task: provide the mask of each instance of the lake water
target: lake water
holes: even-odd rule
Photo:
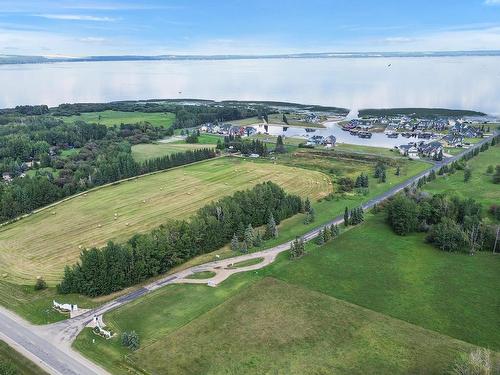
[[[438,58],[378,58],[276,59],[213,61],[92,62],[21,65],[0,65],[0,107],[10,107],[22,104],[47,104],[51,106],[69,102],[105,102],[115,100],[159,98],[197,98],[208,99],[273,100],[338,106],[357,109],[367,107],[434,107],[461,108],[478,110],[491,114],[500,114],[500,57],[442,57]]]
[[[337,143],[345,143],[359,145],[364,145],[378,147],[391,148],[413,141],[419,141],[423,140],[414,138],[408,139],[401,136],[397,138],[389,138],[383,133],[372,133],[372,138],[362,138],[352,135],[347,131],[343,131],[339,125],[335,122],[325,122],[325,128],[309,129],[307,131],[303,128],[295,127],[267,126],[267,131],[263,125],[258,125],[254,126],[258,133],[274,135],[281,135],[287,137],[303,138],[306,139],[315,135],[327,136],[334,135]]]

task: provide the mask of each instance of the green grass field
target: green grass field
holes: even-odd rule
[[[4,342],[0,340],[0,373],[8,375],[43,375],[47,373],[39,367],[37,365],[20,354]],[[2,366],[8,366],[13,369],[14,373],[8,372],[4,370],[6,372],[2,372]]]
[[[494,286],[500,284],[500,257],[490,253],[479,253],[473,257],[467,255],[441,252],[425,242],[423,233],[403,237],[395,235],[385,222],[385,216],[380,214],[370,218],[362,225],[348,231],[335,240],[319,248],[314,249],[298,262],[291,262],[285,259],[270,266],[267,273],[284,281],[312,289],[426,328],[475,344],[500,350],[500,322],[498,318],[498,307],[500,303],[500,295]]]
[[[335,144],[334,150],[359,153],[374,155],[395,158],[401,158],[402,156],[398,152],[391,149],[379,147],[366,146],[360,145],[356,145],[341,143]]]
[[[90,123],[99,123],[108,126],[120,125],[121,124],[132,124],[140,122],[148,122],[155,126],[167,128],[171,126],[175,119],[175,115],[172,113],[156,113],[134,112],[127,112],[107,110],[108,111],[83,113],[79,115],[71,116],[63,116],[59,118],[66,122],[72,122],[80,120]]]
[[[406,374],[416,370],[421,373],[435,373],[444,372],[460,351],[467,350],[470,346],[461,342],[316,292],[295,286],[270,278],[266,278],[195,320],[132,355],[138,366],[150,373],[175,374],[341,374]]]
[[[176,285],[167,287],[105,316],[106,324],[117,332],[135,329],[141,339],[141,349],[133,354],[121,347],[117,338],[107,341],[97,337],[88,329],[78,336],[74,347],[116,374],[124,374],[131,369],[148,373],[177,374],[205,373],[210,374],[276,373],[280,374],[329,373],[361,374],[368,373],[392,374],[419,373],[444,373],[459,353],[470,350],[471,345],[340,300],[321,293],[280,281],[271,277],[263,278],[263,271],[235,275],[216,289],[201,285]]]
[[[123,373],[131,366],[149,373],[299,373],[423,373],[445,373],[459,354],[471,350],[471,344],[486,346],[497,352],[500,348],[500,325],[497,312],[500,299],[495,287],[500,281],[500,259],[489,253],[478,254],[473,257],[442,252],[426,244],[420,234],[403,237],[395,235],[385,223],[384,215],[367,216],[367,222],[344,233],[337,239],[321,247],[311,244],[307,245],[308,255],[293,262],[283,253],[275,263],[261,270],[235,275],[216,288],[199,285],[170,285],[104,316],[105,322],[117,332],[136,330],[142,340],[141,349],[132,354],[121,347],[117,339],[92,341],[95,336],[89,331],[82,333],[74,344],[78,350],[117,374]]]
[[[327,195],[332,189],[325,175],[317,172],[268,163],[262,164],[235,158],[220,158],[107,186],[75,197],[47,210],[43,210],[19,221],[0,228],[0,273],[5,281],[33,285],[36,276],[42,276],[52,285],[58,281],[62,274],[65,265],[72,264],[78,259],[81,247],[102,246],[109,240],[126,240],[134,234],[147,231],[161,224],[168,218],[186,218],[208,202],[243,189],[249,188],[260,182],[272,180],[290,192],[315,199]]]
[[[255,259],[251,259],[235,263],[230,267],[228,268],[239,268],[246,267],[261,263],[264,259],[265,258],[253,258]]]
[[[185,278],[190,279],[207,279],[211,278],[216,275],[216,273],[212,271],[202,271],[190,275]]]
[[[139,162],[145,161],[145,160],[181,152],[205,148],[215,148],[215,144],[205,144],[197,143],[199,144],[177,143],[153,143],[149,144],[139,144],[132,146],[132,155],[135,160]]]
[[[481,153],[477,156],[469,160],[466,164],[471,168],[472,174],[471,178],[466,184],[464,181],[464,171],[458,171],[454,174],[446,177],[438,178],[430,183],[426,184],[424,189],[432,193],[450,193],[458,195],[464,198],[473,198],[483,204],[485,211],[491,204],[500,204],[500,186],[493,184],[491,175],[487,175],[486,170],[489,165],[496,165],[500,164],[500,145],[496,145]]]

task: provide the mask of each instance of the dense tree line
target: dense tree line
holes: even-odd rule
[[[266,143],[257,139],[244,139],[240,136],[229,135],[224,137],[224,143],[218,143],[218,149],[225,149],[231,152],[240,152],[246,155],[253,154],[257,154],[261,156],[268,156],[268,151]]]
[[[82,153],[72,159],[73,163],[71,167],[66,166],[61,170],[56,178],[49,172],[39,173],[33,177],[15,178],[10,184],[0,183],[0,221],[7,221],[68,196],[100,185],[143,174],[167,169],[215,157],[215,152],[210,149],[190,150],[148,160],[142,164],[135,161],[132,157],[129,143],[109,144],[104,151],[100,152],[94,163],[77,163]]]
[[[98,112],[109,110],[132,112],[162,113],[167,112],[174,113],[176,118],[174,124],[174,128],[191,128],[206,123],[210,123],[232,121],[250,117],[266,115],[277,111],[267,106],[259,104],[237,103],[217,103],[209,101],[199,101],[195,104],[187,105],[177,101],[169,100],[171,101],[155,101],[137,102],[133,101],[102,103],[85,103],[63,104],[49,110],[53,115],[62,116],[67,116],[78,115],[85,112]]]
[[[78,293],[90,296],[96,296],[110,293],[140,282],[150,277],[164,273],[173,267],[197,255],[213,251],[229,243],[239,228],[257,227],[268,223],[271,216],[277,225],[281,220],[292,216],[302,210],[302,201],[298,196],[286,194],[284,190],[271,181],[257,185],[252,189],[236,192],[233,196],[226,197],[202,207],[197,213],[188,220],[171,220],[147,234],[137,234],[123,244],[109,243],[102,249],[93,248],[84,250],[81,254],[79,262],[71,267],[66,267],[63,279],[58,288],[61,293]]]
[[[483,221],[481,205],[472,198],[462,199],[458,197],[441,194],[430,196],[417,190],[409,190],[399,194],[388,202],[386,209],[389,223],[395,232],[400,235],[407,235],[418,231],[427,233],[427,241],[444,251],[461,251],[473,253],[478,250],[493,250],[495,238],[495,227],[487,224]]]

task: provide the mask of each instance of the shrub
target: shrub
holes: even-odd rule
[[[42,290],[47,288],[47,285],[45,281],[42,277],[37,277],[35,284],[34,289],[38,291],[38,290]]]
[[[122,345],[128,348],[133,351],[137,350],[140,346],[140,342],[138,334],[134,331],[129,331],[131,332],[123,332],[121,339]]]

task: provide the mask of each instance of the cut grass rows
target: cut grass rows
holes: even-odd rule
[[[186,218],[208,202],[233,193],[238,190],[249,188],[260,182],[271,180],[278,184],[291,193],[317,198],[327,195],[331,190],[326,176],[318,172],[292,168],[280,165],[266,164],[259,164],[235,158],[222,158],[144,177],[96,190],[67,201],[51,209],[39,212],[10,225],[0,228],[0,274],[7,274],[6,281],[32,284],[37,276],[42,276],[50,283],[54,284],[61,276],[65,265],[72,264],[78,259],[80,247],[102,246],[109,240],[122,241],[137,233],[145,232],[159,225],[169,218]]]
[[[135,112],[129,112],[106,110],[108,111],[83,113],[79,115],[69,116],[62,116],[60,117],[63,121],[71,123],[80,120],[89,123],[97,123],[105,125],[109,127],[122,124],[133,124],[141,122],[148,122],[155,126],[167,128],[171,126],[175,119],[175,114],[171,113],[157,113]]]

